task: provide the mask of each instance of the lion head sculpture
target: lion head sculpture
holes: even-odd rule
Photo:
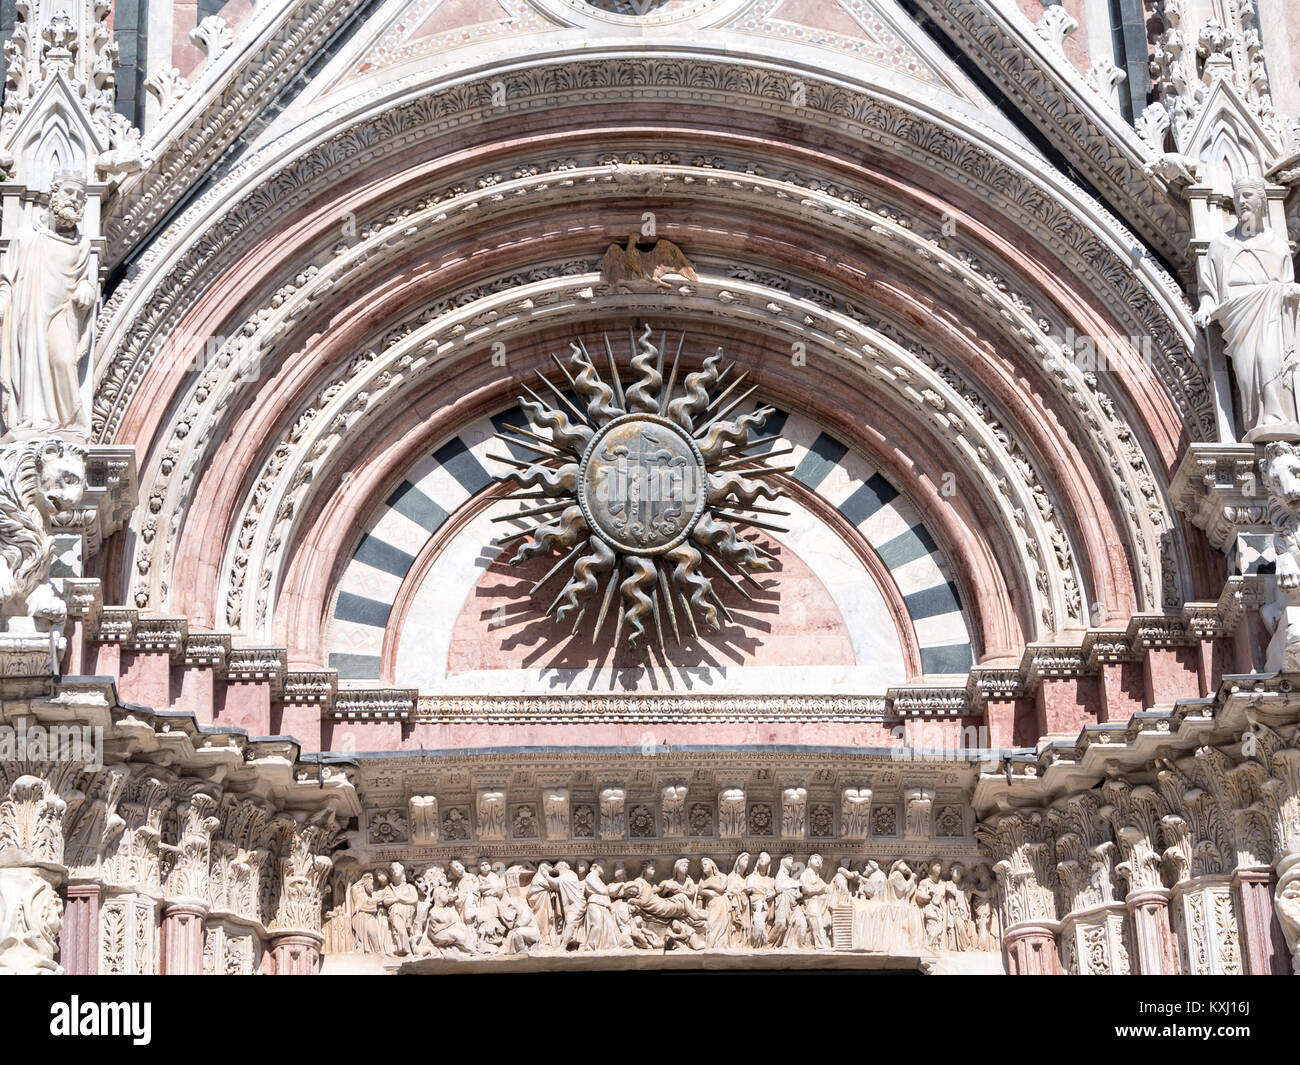
[[[1300,512],[1300,448],[1290,442],[1279,441],[1268,443],[1259,464],[1264,486],[1268,493],[1270,512],[1276,510],[1284,517],[1287,511],[1293,514]]]
[[[40,438],[15,442],[0,449],[0,623],[14,617],[33,617],[60,626],[67,613],[48,579],[56,545],[49,529],[56,515],[74,507],[81,501],[86,485],[87,449],[58,438]]]

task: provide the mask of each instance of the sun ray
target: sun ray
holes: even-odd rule
[[[715,469],[719,471],[728,469],[737,465],[744,463],[762,462],[771,458],[781,457],[795,453],[792,446],[756,455],[738,455],[722,459],[716,464]]]
[[[566,613],[572,610],[578,610],[578,622],[586,612],[586,604],[599,592],[600,576],[609,572],[615,565],[615,556],[611,548],[596,536],[587,541],[591,552],[576,561],[573,571],[561,594],[565,601],[556,614],[556,620],[562,622]]]
[[[611,345],[607,333],[601,333],[608,360],[611,381],[618,406],[625,412],[627,408],[623,387]],[[591,362],[590,357],[583,344],[583,352]]]
[[[532,451],[536,454],[547,457],[563,459],[567,457],[559,451],[499,432],[494,434],[494,438],[510,446],[521,447]]]
[[[651,608],[657,639],[661,648],[666,646],[661,619],[659,604],[657,584],[652,583],[649,597],[651,602]]]
[[[664,414],[672,397],[679,365],[679,363],[685,340],[685,332],[683,331],[679,339],[679,343],[673,361],[668,380],[661,394],[659,409],[660,414]]]
[[[631,630],[628,638],[630,647],[635,651],[646,632],[644,620],[647,613],[651,612],[652,602],[645,589],[647,582],[653,587],[654,565],[647,557],[631,556],[627,559],[631,573],[623,580],[620,589],[621,598],[628,605],[620,614],[621,621],[625,621]]]
[[[614,390],[602,380],[594,365],[584,351],[576,343],[572,345],[571,365],[578,367],[579,371],[574,380],[575,391],[586,401],[588,420],[595,426],[602,426],[625,412],[620,407],[612,405],[615,395]]]
[[[752,596],[718,560],[709,551],[701,551],[702,557],[704,561],[730,584],[736,591],[747,599],[752,600]],[[756,587],[761,589],[761,585],[749,575],[741,571],[741,575]]]
[[[696,523],[691,535],[696,544],[710,548],[722,558],[739,568],[743,566],[750,569],[770,570],[770,562],[757,556],[749,542],[739,537],[734,528],[727,524],[714,521],[709,515],[704,514]]]
[[[536,371],[538,377],[555,395],[583,424],[592,427],[588,418],[550,381],[542,375],[540,371]],[[521,388],[525,391],[545,409],[556,410],[540,396],[526,385],[521,384]]]
[[[665,570],[661,565],[656,564],[658,584],[665,604],[674,638],[675,643],[680,644],[681,640],[676,613]]]
[[[621,572],[621,561],[616,558],[613,564],[612,576],[607,581],[606,589],[601,608],[592,632],[592,643],[597,641],[616,588],[618,584]]]
[[[572,504],[562,502],[545,506],[521,510],[515,513],[496,516],[490,519],[494,523],[516,520],[544,513],[560,511]]]
[[[668,404],[667,417],[687,431],[691,431],[694,415],[704,409],[709,400],[709,391],[718,381],[717,365],[723,357],[720,347],[715,354],[705,359],[703,369],[687,375],[684,385],[685,395],[673,400]]]
[[[674,564],[672,579],[674,584],[688,602],[688,607],[700,610],[704,616],[706,622],[714,629],[719,628],[716,609],[704,598],[711,589],[709,582],[698,573],[702,558],[699,550],[691,544],[682,544],[666,554],[665,558]]]
[[[713,512],[716,516],[734,522],[738,521],[766,531],[781,533],[790,533],[788,528],[767,523],[740,513],[715,508]]]
[[[657,412],[659,391],[662,384],[662,373],[652,364],[661,357],[650,342],[651,329],[647,324],[639,342],[639,349],[631,360],[631,367],[637,378],[634,384],[627,390],[625,406],[628,411],[646,413]]]
[[[591,440],[592,430],[585,424],[572,424],[564,412],[522,400],[521,406],[529,417],[531,422],[550,430],[551,436],[550,444],[566,448],[576,454],[580,454]],[[528,436],[546,444],[545,439],[528,431]]]
[[[519,469],[528,470],[539,468],[553,469],[552,463],[555,458],[563,458],[563,456],[547,456],[531,463],[517,460],[512,457],[489,453],[486,457],[491,460],[515,467]]]
[[[585,541],[578,544],[564,556],[538,581],[531,588],[530,595],[534,595],[549,582],[551,578],[585,546]]]
[[[501,478],[524,488],[540,488],[544,494],[552,496],[569,495],[576,493],[579,468],[578,463],[567,463],[557,468],[534,465],[521,472],[512,469]]]
[[[749,371],[745,370],[740,375],[717,394],[708,405],[704,412],[706,415],[726,399],[733,389],[742,384],[748,377]]]
[[[561,515],[553,522],[541,524],[534,530],[532,542],[520,547],[511,562],[513,564],[547,553],[556,548],[569,548],[585,533],[589,531],[581,506],[574,502],[565,508]]]

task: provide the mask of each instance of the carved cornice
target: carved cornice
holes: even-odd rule
[[[505,723],[516,722],[658,722],[667,720],[684,722],[813,721],[883,721],[889,717],[885,696],[724,695],[693,694],[689,695],[600,695],[580,696],[560,695],[545,697],[420,695],[412,719],[416,721]]]
[[[964,686],[898,685],[881,694],[802,695],[701,693],[653,695],[573,695],[441,694],[401,688],[339,686],[336,670],[289,668],[286,647],[232,647],[229,633],[188,633],[185,618],[140,618],[136,610],[111,606],[85,612],[86,637],[96,642],[117,643],[138,652],[168,654],[176,665],[209,670],[221,680],[270,682],[272,697],[283,704],[320,705],[322,718],[337,720],[398,720],[419,723],[563,723],[675,721],[685,723],[775,721],[896,722],[907,718],[958,717],[983,711],[989,699],[1030,698],[1043,680],[1095,675],[1103,663],[1139,660],[1146,649],[1193,646],[1201,640],[1231,635],[1241,616],[1241,596],[1253,596],[1257,580],[1235,579],[1219,603],[1188,603],[1179,616],[1135,615],[1124,629],[1089,630],[1077,644],[1029,645],[1017,665],[974,666]],[[1117,730],[1127,736],[1141,730],[1168,731],[1168,712],[1134,716],[1159,721],[1137,728],[1131,723],[1088,726],[1098,734],[1080,741],[1080,751],[1090,743],[1110,743]],[[89,606],[97,602],[98,580],[68,581],[81,589]],[[48,671],[38,668],[31,676],[46,676]]]
[[[226,673],[227,661],[231,647],[230,635],[214,633],[190,633],[184,643],[184,662],[188,668],[208,668],[219,674]]]
[[[335,720],[383,720],[387,719],[407,721],[413,718],[413,710],[416,706],[419,693],[415,690],[399,689],[343,689],[336,693],[327,713]]]
[[[889,689],[887,694],[894,714],[899,718],[940,717],[959,717],[970,713],[970,696],[967,687],[940,687],[906,686]]]

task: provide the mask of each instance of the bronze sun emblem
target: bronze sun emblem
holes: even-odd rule
[[[779,500],[784,493],[767,479],[784,470],[765,463],[781,451],[756,452],[777,436],[750,438],[773,411],[769,406],[731,417],[757,388],[741,389],[749,372],[722,365],[722,349],[706,359],[700,371],[686,374],[680,395],[674,395],[684,336],[679,341],[666,382],[663,373],[666,335],[656,347],[648,325],[637,340],[630,335],[632,384],[625,390],[608,336],[604,340],[610,381],[603,379],[582,341],[573,341],[568,366],[553,357],[574,398],[539,373],[550,399],[525,386],[519,401],[533,429],[509,428],[496,437],[539,456],[530,463],[493,455],[514,470],[497,479],[519,488],[505,497],[525,502],[520,511],[494,520],[538,519],[538,523],[494,542],[500,546],[528,536],[510,560],[512,565],[546,554],[559,553],[557,563],[531,588],[534,595],[562,572],[568,578],[545,612],[562,624],[572,615],[575,635],[594,602],[600,604],[589,634],[597,639],[616,596],[614,641],[617,646],[626,624],[628,646],[638,650],[652,625],[663,648],[665,613],[673,640],[680,643],[679,610],[691,635],[698,636],[697,617],[714,630],[733,619],[713,588],[712,577],[720,578],[751,599],[743,581],[756,585],[749,572],[773,569],[769,554],[741,535],[732,522],[758,529],[788,531],[758,517],[788,513],[756,502]]]

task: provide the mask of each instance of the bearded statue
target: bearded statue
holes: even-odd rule
[[[49,577],[56,544],[50,530],[55,516],[79,505],[85,489],[87,453],[84,447],[55,438],[25,440],[0,447],[0,631],[61,631],[67,616],[66,605]]]
[[[0,261],[0,437],[60,432],[84,438],[90,434],[88,386],[92,311],[98,295],[90,239],[80,228],[86,203],[86,186],[78,174],[56,176],[50,192],[46,219],[19,227]]]
[[[1267,445],[1259,465],[1264,484],[1268,492],[1268,519],[1274,530],[1274,547],[1276,558],[1276,592],[1273,600],[1261,609],[1261,619],[1273,634],[1266,653],[1265,671],[1270,672],[1300,672],[1300,444],[1289,442],[1275,442]]]
[[[1295,375],[1300,366],[1300,353],[1297,348],[1300,301],[1300,287],[1297,283],[1287,237],[1269,227],[1267,186],[1260,180],[1244,180],[1233,187],[1238,223],[1234,229],[1213,239],[1206,250],[1200,282],[1201,300],[1195,317],[1197,325],[1205,329],[1212,320],[1221,326],[1226,355],[1231,359],[1237,381],[1245,441],[1252,443],[1300,436],[1300,406]]]

